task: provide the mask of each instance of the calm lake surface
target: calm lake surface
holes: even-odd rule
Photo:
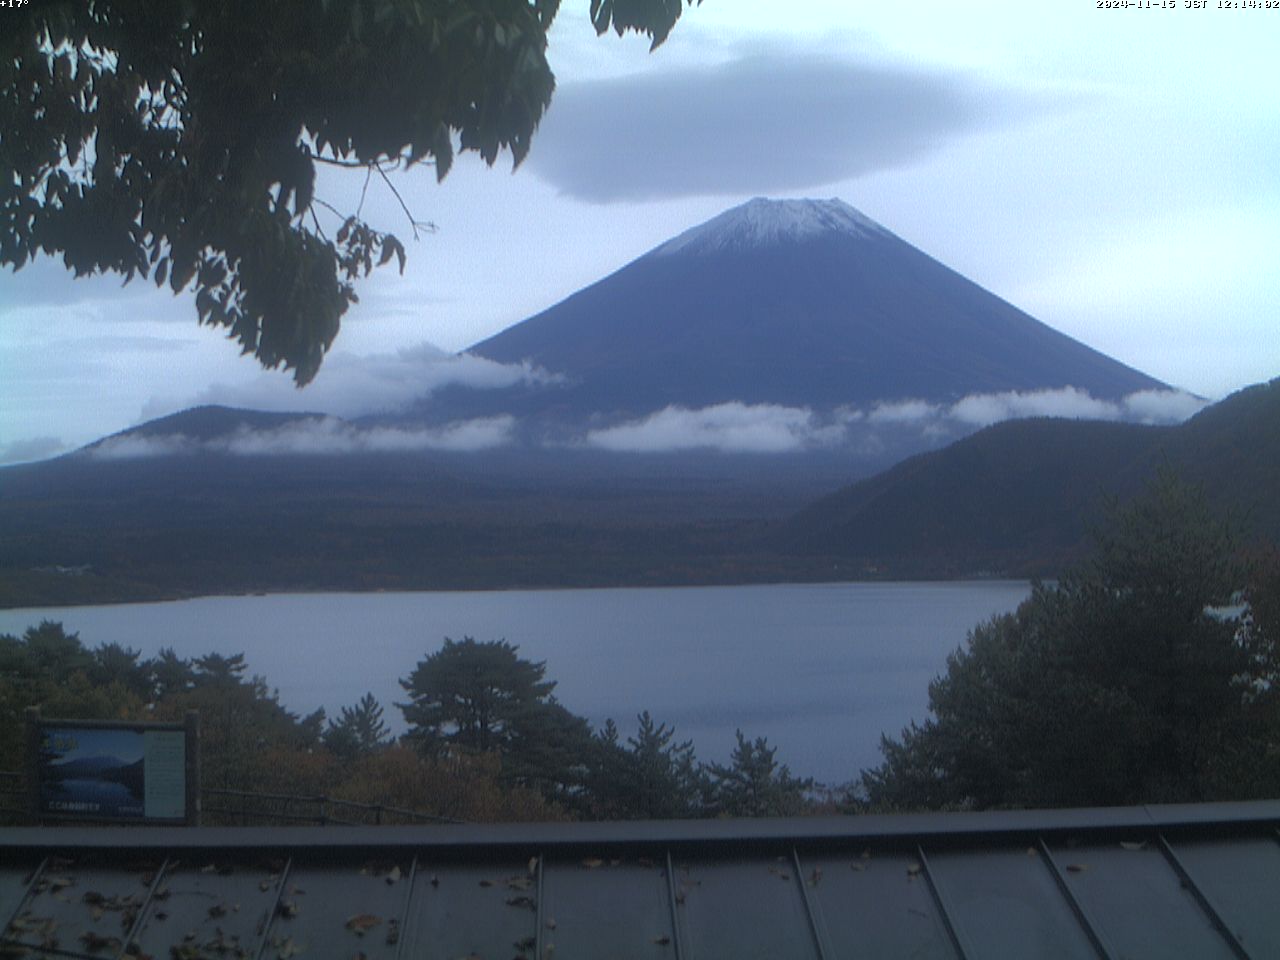
[[[878,762],[880,733],[896,734],[911,720],[925,717],[928,684],[974,625],[1017,606],[1031,591],[1027,582],[982,582],[841,584],[486,592],[310,594],[210,598],[149,604],[0,611],[0,632],[17,634],[43,619],[60,621],[89,647],[114,641],[152,656],[169,645],[182,657],[245,652],[250,672],[264,676],[290,710],[305,714],[323,705],[331,717],[370,690],[383,704],[388,722],[403,730],[402,717],[392,704],[405,698],[397,679],[408,676],[418,661],[441,646],[444,637],[511,641],[529,659],[544,661],[562,704],[598,725],[612,716],[625,735],[634,732],[636,713],[645,709],[695,743],[700,760],[726,760],[739,727],[750,737],[766,736],[794,773],[837,784]]]

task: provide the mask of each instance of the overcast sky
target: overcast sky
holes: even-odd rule
[[[357,414],[446,382],[504,383],[538,373],[457,361],[449,355],[554,303],[689,227],[751,197],[839,197],[938,259],[1050,325],[1179,388],[1213,398],[1280,374],[1280,84],[1273,59],[1280,46],[1280,10],[1159,9],[1097,10],[1092,0],[1040,5],[994,2],[865,5],[819,0],[783,5],[763,0],[709,0],[686,14],[667,44],[651,55],[640,38],[593,37],[583,0],[568,0],[552,35],[550,56],[560,87],[526,164],[512,174],[508,157],[491,170],[468,157],[438,186],[430,167],[404,174],[396,183],[417,217],[440,229],[410,246],[404,277],[387,268],[365,282],[315,386],[297,393],[286,373],[263,373],[219,333],[196,326],[191,300],[109,277],[75,281],[56,261],[0,274],[0,462],[44,457],[200,401]],[[362,179],[324,171],[317,193],[340,208],[357,197]],[[376,225],[408,233],[393,197],[379,190],[366,207]]]

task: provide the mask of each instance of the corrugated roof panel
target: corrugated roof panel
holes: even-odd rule
[[[50,859],[32,885],[30,893],[10,927],[6,938],[29,947],[47,951],[56,949],[94,956],[113,956],[119,953],[145,904],[161,862],[122,863],[56,857]]]
[[[1280,847],[1273,832],[1270,838],[1225,839],[1216,841],[1172,842],[1171,846],[1196,885],[1209,899],[1224,921],[1253,957],[1280,957]]]
[[[802,873],[810,884],[809,895],[837,957],[909,957],[921,960],[953,960],[957,955],[916,857],[899,853],[868,850],[843,857],[802,857]]]
[[[676,862],[673,877],[684,960],[707,960],[729,958],[736,960],[778,960],[819,956],[795,864],[789,855],[771,858],[695,860]]]
[[[548,860],[543,870],[543,957],[564,960],[579,958],[609,958],[613,960],[661,960],[674,957],[671,898],[664,861],[645,859],[616,860],[592,856],[573,860]]]
[[[224,858],[202,858],[198,860],[169,863],[158,884],[134,939],[143,954],[159,957],[174,956],[173,950],[184,950],[198,956],[237,956],[237,951],[254,957],[277,900],[278,887],[285,867],[284,861],[250,866]]]
[[[534,957],[537,932],[537,858],[528,861],[454,864],[418,861],[411,897],[403,926],[403,958],[509,960],[518,956]]]
[[[1174,956],[1229,960],[1237,956],[1155,844],[1148,842],[1115,842],[1110,844],[1077,846],[1053,845],[1052,853],[1070,890],[1096,925],[1100,935],[1117,955],[1134,960],[1161,960]]]
[[[352,861],[336,863],[329,859],[312,863],[294,861],[284,882],[279,904],[267,935],[268,956],[300,950],[300,956],[364,957],[368,960],[395,960],[401,933],[400,926],[409,888],[411,860],[401,858],[382,861]]]
[[[939,894],[967,954],[976,958],[1036,957],[1045,960],[1096,960],[1097,954],[1075,914],[1035,847],[992,848],[929,853],[926,867],[938,887]]]

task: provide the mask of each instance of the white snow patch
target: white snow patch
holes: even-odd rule
[[[681,234],[651,251],[652,256],[759,248],[831,233],[870,237],[891,235],[886,229],[839,199],[817,200],[810,199],[782,200],[755,198]]]

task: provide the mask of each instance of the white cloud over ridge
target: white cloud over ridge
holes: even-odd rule
[[[968,395],[950,406],[914,399],[881,402],[865,412],[844,407],[825,417],[808,408],[767,404],[749,405],[734,401],[697,409],[670,406],[645,417],[587,433],[584,441],[587,446],[618,452],[653,453],[707,449],[730,453],[782,453],[837,447],[850,440],[854,424],[866,427],[858,432],[910,428],[930,436],[954,435],[1015,418],[1044,417],[1166,424],[1180,423],[1206,406],[1208,402],[1181,391],[1148,390],[1131,394],[1117,402],[1098,399],[1075,387],[1048,390]]]
[[[193,404],[213,404],[275,412],[318,412],[348,418],[372,414],[398,412],[444,388],[454,386],[480,390],[500,389],[521,384],[531,385],[556,383],[562,378],[525,362],[507,365],[471,354],[450,354],[426,343],[394,353],[364,356],[337,353],[327,359],[315,381],[300,391],[277,372],[264,372],[242,384],[213,384],[196,397]],[[170,403],[161,408],[144,410],[144,418],[172,411]]]
[[[1117,401],[1100,400],[1074,387],[1051,390],[973,394],[949,405],[914,399],[883,402],[865,411],[845,406],[824,414],[805,407],[732,401],[694,409],[672,405],[640,418],[587,431],[576,443],[597,450],[624,453],[668,453],[703,450],[726,453],[771,455],[836,449],[851,443],[864,450],[874,447],[878,438],[908,429],[935,440],[958,436],[1006,420],[1037,417],[1172,424],[1181,422],[1206,406],[1208,402],[1179,391],[1140,391]],[[246,456],[335,455],[427,451],[469,452],[493,449],[515,443],[517,419],[511,413],[429,427],[413,425],[358,427],[336,417],[311,417],[269,429],[241,428],[225,436],[203,441],[180,434],[118,436],[96,445],[89,454],[98,459],[127,459],[207,452]]]
[[[845,430],[840,422],[824,422],[808,409],[768,404],[748,405],[734,401],[697,409],[669,406],[642,419],[591,431],[585,437],[586,446],[618,452],[672,452],[699,449],[710,449],[738,453],[783,453],[838,443]]]
[[[113,460],[168,456],[204,452],[246,456],[333,455],[427,451],[475,452],[502,446],[511,441],[515,420],[509,415],[461,421],[434,428],[386,426],[359,428],[333,417],[309,418],[264,431],[243,427],[226,436],[202,441],[180,434],[148,436],[134,434],[111,438],[91,449],[90,455],[98,459]]]

